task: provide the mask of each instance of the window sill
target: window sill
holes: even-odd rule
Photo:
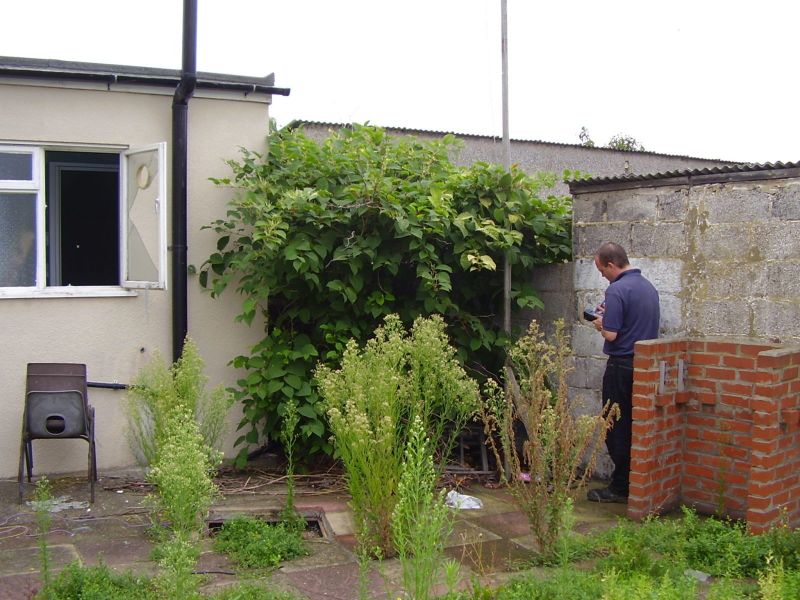
[[[0,288],[0,300],[5,299],[63,298],[67,298],[78,297],[82,298],[95,297],[134,297],[138,295],[137,290],[129,289],[117,286],[66,286],[64,287],[30,288]]]

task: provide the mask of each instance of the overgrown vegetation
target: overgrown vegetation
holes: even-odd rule
[[[239,516],[223,524],[214,539],[214,549],[228,555],[238,565],[244,568],[271,568],[287,560],[308,554],[302,536],[302,530],[283,522],[271,524],[261,519],[247,516]]]
[[[233,399],[221,386],[211,391],[206,390],[207,378],[204,373],[204,363],[193,340],[187,336],[181,356],[177,362],[170,366],[157,351],[153,358],[138,374],[127,395],[126,408],[128,420],[128,438],[131,448],[141,465],[148,466],[155,462],[158,451],[158,441],[163,438],[168,416],[176,406],[183,406],[192,414],[199,428],[206,446],[212,449],[218,449],[225,430],[226,417]]]
[[[95,566],[83,566],[76,562],[68,565],[53,579],[51,584],[42,590],[38,597],[44,600],[161,600],[165,597],[150,578],[136,575],[130,572],[118,573],[102,563]],[[215,591],[212,595],[201,597],[213,600],[300,600],[298,596],[246,582],[240,582]]]
[[[443,320],[438,317],[418,318],[408,333],[396,315],[389,315],[362,349],[352,339],[345,349],[340,369],[333,370],[323,365],[316,371],[320,390],[329,419],[336,451],[344,466],[360,545],[370,551],[376,547],[384,557],[392,556],[395,552],[391,526],[392,515],[398,498],[398,486],[403,471],[404,453],[408,443],[410,423],[418,417],[423,431],[437,446],[430,450],[436,454],[438,463],[443,462],[456,436],[476,410],[478,402],[478,387],[456,360],[455,349],[449,345]]]
[[[537,574],[520,575],[507,584],[493,590],[474,584],[471,592],[449,596],[453,598],[491,600],[563,599],[568,600],[638,600],[646,598],[660,600],[791,600],[800,597],[800,531],[779,527],[763,535],[751,535],[741,523],[711,517],[706,519],[685,508],[681,518],[654,518],[638,524],[623,520],[611,530],[591,536],[575,536],[573,542],[583,546],[575,555],[583,564],[564,563],[547,575]]]
[[[545,194],[557,179],[554,175],[528,176],[515,167],[508,173],[501,166],[478,163],[468,168],[454,166],[449,157],[456,149],[453,136],[432,142],[393,138],[377,127],[359,126],[341,129],[322,142],[312,141],[299,130],[271,131],[266,155],[244,149],[240,159],[229,161],[233,176],[214,180],[219,184],[237,187],[240,194],[230,205],[227,217],[210,225],[218,237],[217,250],[200,269],[200,282],[216,296],[232,285],[244,298],[239,321],[264,323],[264,338],[245,355],[234,358],[233,365],[249,372],[238,384],[237,398],[244,406],[238,465],[246,461],[247,445],[278,437],[283,407],[293,400],[300,416],[298,454],[303,459],[318,451],[330,452],[329,435],[311,376],[318,360],[336,368],[350,338],[362,344],[386,315],[396,313],[407,326],[419,315],[442,314],[460,359],[470,372],[483,377],[498,377],[507,338],[497,322],[502,309],[502,264],[506,256],[513,269],[512,294],[516,308],[542,305],[526,274],[530,267],[569,259],[571,252],[571,215],[569,198]]]
[[[563,322],[557,321],[552,342],[547,340],[536,321],[532,321],[528,331],[510,350],[509,355],[512,366],[506,393],[502,392],[494,382],[489,381],[481,414],[489,442],[499,465],[505,465],[501,472],[501,478],[507,485],[517,503],[528,519],[542,555],[548,559],[554,555],[559,537],[569,529],[572,502],[591,474],[605,432],[613,423],[615,410],[606,410],[604,416],[574,415],[568,403],[566,378],[569,368],[570,349]],[[515,427],[518,422],[524,426],[526,437],[520,440]]]
[[[209,445],[198,421],[204,414],[222,423],[227,406],[220,395],[210,399],[204,394],[205,378],[202,372],[203,364],[195,345],[187,338],[181,358],[168,369],[159,358],[149,364],[138,377],[134,396],[140,400],[130,404],[141,409],[132,420],[132,430],[140,434],[139,441],[145,444],[142,448],[151,464],[145,478],[155,487],[147,500],[152,509],[155,529],[159,534],[156,551],[160,569],[154,584],[164,597],[192,598],[197,596],[198,579],[193,573],[199,553],[199,544],[208,511],[218,491],[213,479],[223,454]],[[212,425],[210,431],[218,433],[221,428]]]

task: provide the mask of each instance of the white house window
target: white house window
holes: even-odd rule
[[[164,288],[166,269],[166,203],[165,142],[145,148],[133,149],[124,152],[68,151],[44,147],[0,146],[0,297],[27,295],[101,295],[128,288]]]

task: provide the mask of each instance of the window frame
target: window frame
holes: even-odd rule
[[[14,287],[0,287],[0,299],[11,298],[103,297],[137,296],[140,289],[166,289],[167,265],[167,212],[168,208],[166,158],[166,142],[134,147],[75,145],[0,143],[0,152],[28,154],[32,157],[32,176],[30,180],[0,180],[0,193],[36,193],[36,274],[34,286]],[[45,169],[45,155],[46,151],[79,152],[104,152],[119,155],[119,188],[118,197],[120,216],[117,233],[120,255],[119,285],[97,286],[47,286],[47,249]],[[158,219],[158,281],[147,282],[127,281],[125,277],[127,273],[125,262],[128,256],[127,217],[128,212],[126,154],[157,149],[159,166]]]

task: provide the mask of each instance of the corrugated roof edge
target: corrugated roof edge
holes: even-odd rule
[[[430,130],[381,125],[383,129],[405,132],[411,134],[418,133],[440,135],[450,134],[460,137],[500,140],[499,136],[484,135],[459,132]],[[529,139],[511,138],[512,142],[532,143],[553,146],[579,148],[599,152],[622,152],[611,148],[591,147],[576,144]],[[720,164],[742,164],[740,162],[709,158],[705,158],[683,155],[666,154],[648,151],[637,151],[631,153],[656,156],[706,161]],[[285,125],[289,128],[305,125],[332,127],[340,128],[352,125],[352,123],[339,123],[297,119]]]
[[[53,59],[40,59],[0,56],[0,77],[28,77],[48,79],[97,80],[113,82],[170,86],[177,85],[181,77],[181,70],[159,68],[66,61]],[[274,74],[257,77],[197,72],[197,83],[199,87],[256,91],[269,94],[288,95],[290,89],[274,87]]]
[[[779,161],[774,163],[745,163],[719,166],[710,168],[695,169],[638,175],[614,176],[607,176],[569,182],[570,191],[595,191],[656,186],[701,184],[737,180],[770,179],[793,177],[800,177],[800,162],[790,162],[784,163]]]

